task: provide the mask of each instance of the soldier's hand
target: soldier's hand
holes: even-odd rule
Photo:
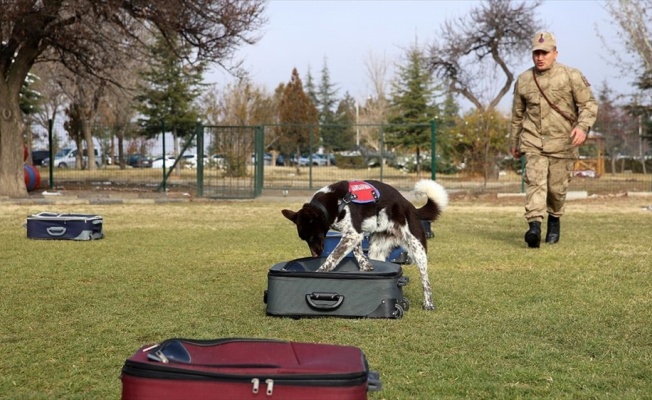
[[[583,130],[577,127],[575,127],[570,134],[571,136],[573,146],[579,146],[583,144],[586,140],[588,136],[588,134]]]
[[[521,152],[516,147],[512,147],[510,150],[510,152],[514,158],[518,159],[519,158],[522,156]]]

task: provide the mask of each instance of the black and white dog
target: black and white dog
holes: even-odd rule
[[[382,182],[373,180],[361,181],[340,181],[327,186],[316,192],[309,203],[305,203],[299,211],[281,210],[284,216],[296,224],[299,237],[307,242],[313,258],[322,255],[326,234],[330,228],[342,232],[342,239],[329,255],[317,272],[328,272],[335,268],[346,255],[352,251],[362,271],[372,270],[372,266],[362,251],[362,243],[365,233],[369,233],[369,255],[371,259],[384,260],[396,246],[403,246],[419,269],[424,293],[423,307],[427,310],[434,309],[428,274],[427,245],[425,232],[421,220],[432,221],[436,220],[448,204],[448,195],[445,189],[435,181],[423,179],[415,184],[415,194],[427,196],[427,203],[418,209],[394,188]]]

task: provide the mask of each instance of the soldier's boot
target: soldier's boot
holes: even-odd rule
[[[529,230],[525,234],[525,240],[530,248],[539,248],[541,239],[541,222],[535,221],[529,223]]]
[[[554,244],[558,242],[560,238],[560,218],[549,215],[547,223],[547,232],[545,242],[548,244]]]

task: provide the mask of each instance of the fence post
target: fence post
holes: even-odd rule
[[[431,178],[432,180],[436,180],[436,122],[433,118],[430,125],[431,129]]]
[[[259,197],[262,193],[264,170],[265,155],[264,152],[264,127],[259,125],[255,127],[255,135],[256,161],[255,168],[254,193],[254,197]]]
[[[197,197],[203,197],[204,168],[204,141],[203,126],[201,122],[202,121],[198,121],[196,128],[197,152]]]
[[[167,193],[166,180],[167,176],[166,175],[166,146],[165,135],[166,137],[165,128],[165,123],[163,120],[162,122],[161,128],[162,132],[162,182],[161,187],[164,193]]]
[[[384,133],[385,135],[384,125],[380,125],[380,168],[379,179],[382,183],[383,179],[384,172],[385,156],[385,140]]]
[[[48,139],[49,163],[48,167],[49,173],[49,189],[53,190],[54,186],[53,171],[54,164],[53,149],[53,119],[48,119]]]

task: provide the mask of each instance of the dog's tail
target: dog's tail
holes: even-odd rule
[[[448,204],[448,194],[442,185],[432,180],[426,179],[422,179],[416,183],[414,191],[417,196],[425,195],[427,197],[427,201],[425,205],[417,209],[417,214],[421,220],[432,221],[436,220],[444,210]]]

